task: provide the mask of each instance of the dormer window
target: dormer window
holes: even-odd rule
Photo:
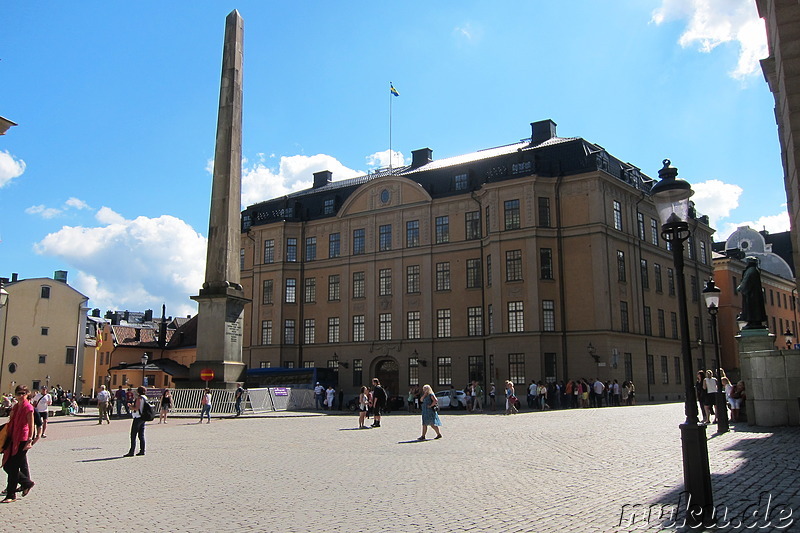
[[[465,172],[464,174],[460,174],[455,176],[454,181],[455,186],[455,190],[467,190],[468,180],[468,176]]]

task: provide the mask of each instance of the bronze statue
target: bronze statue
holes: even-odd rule
[[[765,299],[758,264],[758,258],[749,255],[745,260],[747,265],[743,274],[742,281],[737,289],[742,295],[742,311],[737,319],[748,323],[741,329],[766,329],[765,323],[767,319],[765,307]]]

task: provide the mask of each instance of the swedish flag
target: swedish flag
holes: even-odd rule
[[[390,90],[391,94],[397,97],[398,95],[399,97],[399,92],[392,86],[394,85],[390,83]]]

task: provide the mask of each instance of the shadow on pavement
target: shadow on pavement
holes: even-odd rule
[[[120,459],[124,459],[124,457],[122,456],[116,456],[112,457],[98,458],[82,460],[78,461],[79,462],[86,463],[91,462],[108,461]]]

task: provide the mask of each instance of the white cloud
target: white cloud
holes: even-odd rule
[[[388,149],[384,151],[374,153],[366,157],[367,165],[371,168],[385,168],[389,167],[389,151]],[[399,167],[406,165],[403,153],[392,149],[391,156],[392,167]]]
[[[720,220],[728,217],[732,211],[738,207],[740,197],[744,190],[738,185],[725,183],[717,179],[713,179],[707,181],[693,184],[692,187],[695,192],[691,199],[695,204],[697,211],[702,215],[708,215],[711,227],[716,228]]]
[[[283,196],[291,192],[308,188],[313,184],[313,173],[325,170],[332,171],[334,181],[352,178],[365,173],[351,169],[341,164],[338,160],[331,156],[323,154],[309,156],[302,155],[288,156],[281,156],[278,168],[269,167],[261,160],[248,168],[243,168],[242,179],[242,208],[246,207],[255,203]],[[209,165],[213,170],[213,162]]]
[[[155,218],[140,217],[129,221],[107,208],[101,208],[96,217],[108,225],[100,227],[62,227],[59,231],[47,235],[35,245],[35,251],[40,254],[55,257],[79,271],[75,278],[74,287],[91,298],[91,306],[103,309],[133,309],[156,308],[166,301],[170,315],[176,316],[196,313],[196,306],[188,297],[197,294],[203,283],[207,240],[182,220],[166,215]]]
[[[22,160],[16,158],[7,151],[0,151],[0,189],[12,181],[11,180],[22,175],[26,167],[26,163]]]
[[[688,19],[688,23],[678,43],[685,48],[696,44],[701,52],[708,53],[721,44],[736,42],[740,49],[737,67],[729,73],[734,78],[741,79],[760,73],[758,60],[768,56],[766,32],[763,20],[759,18],[754,0],[662,0],[662,5],[653,12],[651,21],[658,25],[668,21]]]
[[[49,208],[42,204],[36,205],[26,208],[24,212],[31,215],[39,215],[43,218],[48,219],[54,218],[62,212],[62,210],[55,208]]]
[[[753,221],[732,222],[724,223],[718,230],[713,239],[718,242],[725,240],[739,227],[744,226],[748,226],[755,230],[760,231],[765,229],[770,233],[776,233],[790,231],[790,221],[788,212],[784,211],[775,215],[769,215],[763,216]]]
[[[71,197],[65,202],[65,206],[71,207],[80,210],[86,209],[90,209],[90,206],[85,202],[77,198]]]

